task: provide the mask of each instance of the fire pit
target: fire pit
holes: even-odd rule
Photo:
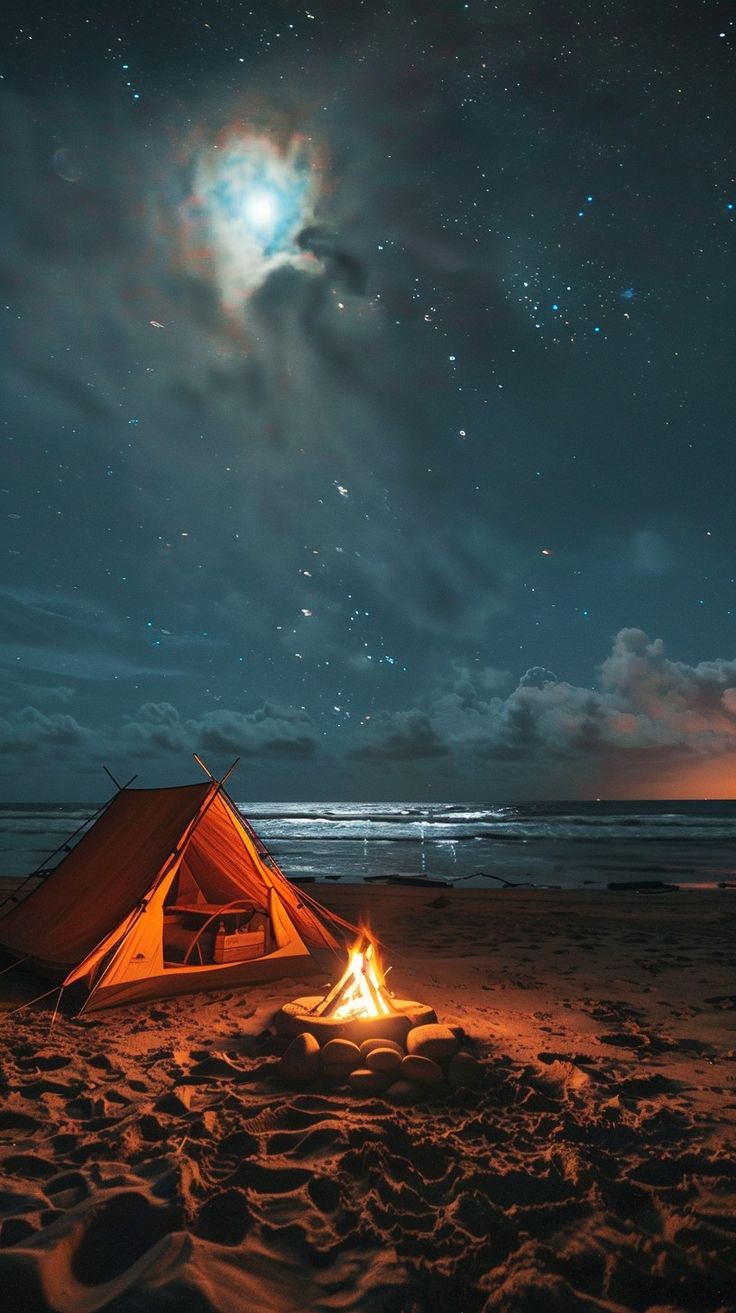
[[[327,995],[302,997],[283,1006],[273,1020],[277,1031],[284,1035],[296,1035],[306,1031],[314,1035],[321,1044],[333,1038],[347,1038],[358,1044],[376,1035],[403,1043],[409,1031],[415,1027],[436,1022],[437,1018],[433,1008],[420,1002],[395,998],[385,987],[385,979],[374,944],[367,934],[363,934],[351,951],[346,969]]]

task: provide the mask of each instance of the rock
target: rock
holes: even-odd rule
[[[444,1084],[444,1072],[437,1062],[429,1058],[415,1054],[405,1056],[401,1064],[401,1078],[412,1081],[427,1087],[437,1087]]]
[[[303,1032],[294,1038],[279,1061],[278,1066],[279,1074],[288,1082],[305,1083],[316,1078],[320,1069],[320,1048],[318,1042],[314,1036],[307,1032]]]
[[[344,1075],[360,1067],[362,1059],[360,1050],[356,1044],[346,1039],[337,1038],[327,1041],[321,1052],[321,1060],[324,1073],[330,1075]]]
[[[427,1098],[427,1089],[412,1081],[400,1079],[389,1086],[386,1091],[386,1098],[391,1102],[402,1105],[410,1105]]]
[[[458,1037],[450,1027],[440,1024],[430,1024],[416,1027],[409,1031],[406,1045],[408,1054],[420,1056],[438,1061],[452,1057],[457,1051],[459,1047]]]
[[[460,1051],[451,1058],[447,1068],[447,1080],[451,1089],[465,1088],[471,1090],[477,1090],[483,1085],[485,1074],[485,1067],[472,1055],[464,1051]]]
[[[366,1068],[358,1068],[349,1074],[348,1081],[350,1085],[356,1092],[375,1093],[384,1091],[394,1078],[394,1072],[377,1071]]]
[[[461,1043],[465,1036],[465,1029],[461,1023],[447,1020],[443,1023],[454,1033]]]
[[[365,1066],[372,1071],[398,1074],[402,1064],[402,1056],[395,1048],[381,1047],[372,1048],[365,1058]]]
[[[392,1049],[396,1051],[402,1058],[406,1050],[397,1042],[388,1038],[376,1037],[372,1037],[363,1041],[360,1046],[360,1052],[364,1059],[374,1049],[379,1047]]]

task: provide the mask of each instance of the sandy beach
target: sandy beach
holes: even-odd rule
[[[10,1015],[43,986],[16,971],[2,977],[2,1101],[0,1113],[0,1287],[8,1313],[175,1313],[295,1313],[299,1310],[398,1313],[724,1313],[736,1307],[736,986],[733,948],[736,910],[734,890],[645,893],[445,890],[372,886],[312,886],[318,899],[353,921],[368,913],[397,995],[431,1003],[441,1021],[463,1027],[466,1045],[485,1067],[480,1091],[449,1090],[406,1108],[332,1084],[289,1086],[276,1073],[284,1042],[273,1033],[272,1015],[284,1001],[318,990],[338,973],[300,983],[286,979],[245,991],[197,995],[79,1018],[61,1014],[52,1027],[49,1003]]]

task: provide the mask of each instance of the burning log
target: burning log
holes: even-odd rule
[[[351,951],[345,971],[331,991],[318,1004],[314,1010],[317,1015],[338,1020],[349,1020],[354,1017],[367,1016],[390,1016],[392,1011],[389,998],[384,991],[385,982],[372,941],[364,933]]]
[[[385,977],[375,943],[367,933],[363,933],[350,952],[344,972],[325,996],[300,998],[283,1006],[275,1017],[276,1028],[280,1033],[293,1035],[308,1031],[323,1043],[332,1038],[348,1038],[358,1043],[376,1034],[401,1042],[413,1027],[437,1021],[434,1009],[416,1001],[396,999],[386,987]]]

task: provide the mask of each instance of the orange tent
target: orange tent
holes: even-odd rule
[[[313,954],[320,949],[337,949],[355,929],[289,883],[216,779],[206,783],[167,789],[122,789],[70,853],[28,897],[0,917],[0,947],[60,977],[63,987],[82,981],[88,990],[82,1011],[168,995],[302,975],[321,969]]]

